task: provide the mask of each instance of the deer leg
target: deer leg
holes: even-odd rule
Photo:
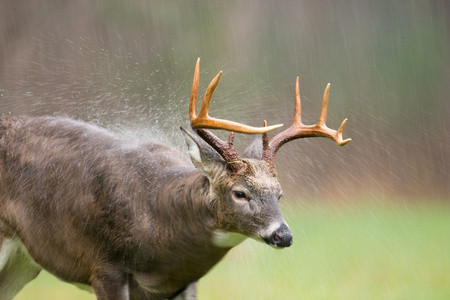
[[[92,285],[98,300],[129,300],[129,292],[127,280],[127,276],[122,272],[111,267],[101,267],[93,276]]]
[[[128,282],[130,296],[130,300],[164,300],[165,298],[161,296],[152,294],[139,286],[139,285],[133,277],[132,275],[129,275]]]
[[[0,299],[8,300],[13,299],[16,294],[18,294],[23,287],[37,276],[41,270],[40,266],[34,262],[22,244],[18,239],[7,238],[0,233]]]
[[[171,298],[169,299],[176,300],[195,300],[196,298],[196,290],[197,282],[193,282],[187,286],[185,290],[173,298]]]

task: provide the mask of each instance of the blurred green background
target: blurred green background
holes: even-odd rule
[[[450,203],[450,2],[445,0],[421,1],[320,0],[316,1],[219,1],[31,0],[33,1],[0,1],[0,114],[59,115],[81,119],[107,128],[125,136],[166,142],[185,151],[179,125],[188,127],[187,106],[196,58],[201,57],[200,94],[219,70],[224,73],[213,97],[210,115],[259,126],[265,118],[270,124],[283,123],[287,126],[292,120],[295,78],[299,75],[304,123],[316,123],[325,86],[331,83],[328,125],[337,129],[344,117],[349,119],[344,135],[354,140],[342,149],[326,139],[310,139],[288,143],[277,154],[277,170],[285,192],[282,208],[294,232],[295,240],[292,248],[276,252],[250,240],[231,252],[230,256],[201,281],[199,299],[450,299]],[[79,295],[67,284],[56,284],[44,274],[25,289],[18,299],[69,299],[69,295]],[[236,147],[241,151],[252,137],[237,134]],[[220,294],[223,289],[233,294]]]

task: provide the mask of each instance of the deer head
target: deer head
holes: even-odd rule
[[[278,248],[289,247],[292,243],[292,235],[287,224],[279,211],[278,202],[283,193],[274,167],[274,155],[284,143],[297,138],[319,136],[331,138],[341,145],[347,144],[349,140],[342,141],[342,133],[345,122],[337,132],[326,127],[325,122],[328,99],[328,86],[325,93],[320,120],[318,124],[309,126],[302,124],[300,118],[300,101],[298,83],[298,77],[296,84],[296,104],[294,122],[290,128],[275,136],[272,140],[268,140],[267,132],[278,128],[283,125],[267,126],[265,121],[263,127],[253,127],[231,121],[212,118],[208,114],[209,104],[214,90],[221,76],[221,71],[212,81],[207,88],[198,116],[196,112],[199,78],[199,58],[195,68],[189,108],[191,127],[196,131],[197,136],[182,129],[186,136],[189,154],[194,165],[208,180],[209,184],[208,205],[218,227],[223,235],[218,238],[240,235],[251,237]],[[264,134],[259,146],[250,145],[241,158],[233,147],[233,131],[252,134],[259,133]],[[206,128],[227,130],[231,131],[227,141],[222,141]],[[224,246],[234,246],[233,242],[225,241]]]

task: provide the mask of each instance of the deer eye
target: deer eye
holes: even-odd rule
[[[244,192],[238,191],[234,191],[232,192],[234,197],[238,200],[243,201],[248,201],[248,200]]]

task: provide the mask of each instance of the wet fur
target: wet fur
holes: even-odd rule
[[[66,119],[50,118],[6,118],[0,122],[0,231],[3,239],[21,239],[36,263],[65,281],[95,285],[95,277],[137,273],[122,279],[137,290],[131,294],[143,293],[133,281],[139,280],[150,286],[153,292],[161,298],[169,297],[206,273],[227,252],[204,243],[214,229],[213,217],[192,220],[198,216],[211,215],[203,203],[188,202],[197,198],[186,194],[208,193],[208,182],[192,166],[188,158],[166,146],[157,144],[141,144],[131,141],[124,141],[97,127]],[[185,226],[190,218],[193,222],[201,222],[203,231]],[[179,178],[185,178],[181,186]],[[165,205],[155,205],[163,201]]]
[[[94,288],[98,299],[161,299],[178,296],[182,300],[195,293],[195,283],[230,250],[213,244],[213,235],[218,229],[254,235],[258,225],[251,222],[268,222],[275,217],[281,217],[277,208],[271,208],[258,215],[258,219],[240,220],[238,215],[234,216],[230,206],[213,195],[229,194],[232,184],[241,180],[254,181],[256,168],[265,168],[269,181],[247,183],[262,187],[259,196],[273,198],[268,189],[280,189],[275,177],[264,164],[249,163],[243,174],[229,178],[225,163],[213,151],[204,153],[218,163],[210,163],[211,171],[198,172],[187,156],[165,145],[124,140],[100,128],[68,119],[48,117],[34,118],[6,118],[0,119],[0,245],[3,252],[11,241],[18,241],[17,251],[6,252],[0,266],[0,295],[4,300],[10,298],[39,273],[41,267],[65,281],[90,285]],[[7,268],[26,253],[31,259],[21,272],[29,274],[16,287],[7,289],[6,282],[17,277]]]

